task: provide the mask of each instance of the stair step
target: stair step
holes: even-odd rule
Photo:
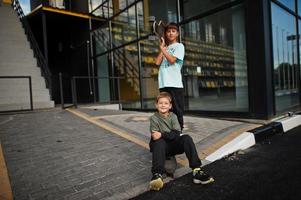
[[[28,102],[23,102],[25,103],[20,103],[2,104],[0,102],[0,111],[4,111],[19,110],[23,110],[30,109],[30,103]],[[54,102],[52,101],[43,101],[39,102],[33,102],[33,109],[38,109],[53,108],[54,106]]]
[[[49,90],[46,88],[45,79],[41,75],[41,69],[37,67],[37,61],[31,48],[21,22],[16,13],[11,6],[0,6],[0,42],[1,46],[0,51],[0,68],[1,76],[31,76],[32,84],[32,90],[34,109],[41,108],[50,108],[54,107],[54,102],[50,98]],[[29,84],[28,79],[14,79],[0,78],[0,111],[16,110],[29,109],[30,107]]]

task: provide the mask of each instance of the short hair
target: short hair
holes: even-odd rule
[[[156,99],[156,103],[158,103],[159,99],[163,98],[167,98],[171,104],[172,100],[172,98],[170,94],[167,92],[160,92]]]
[[[179,30],[178,24],[174,22],[171,22],[167,24],[165,28],[165,32],[167,32],[167,30],[172,29],[176,29],[178,32]]]

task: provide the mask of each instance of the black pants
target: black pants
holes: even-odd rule
[[[184,120],[183,122],[184,106],[184,89],[182,88],[166,87],[164,88],[160,88],[160,92],[167,92],[171,95],[172,99],[172,112],[176,114],[182,131],[183,129]]]
[[[161,174],[165,173],[165,169],[164,166],[166,158],[166,157],[184,153],[185,152],[187,159],[188,157],[189,163],[189,167],[193,169],[201,166],[201,161],[198,156],[195,146],[195,145],[192,139],[189,135],[184,135],[177,137],[175,140],[168,142],[161,138],[157,140],[154,140],[150,142],[150,149],[152,153],[152,172],[153,174],[157,173]]]

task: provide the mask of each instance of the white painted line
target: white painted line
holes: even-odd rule
[[[296,115],[294,116],[277,121],[280,122],[282,124],[283,130],[284,133],[300,125],[301,125],[301,115]]]
[[[217,150],[204,159],[210,162],[213,162],[224,157],[225,156],[230,154],[239,150],[243,150],[255,145],[255,138],[253,133],[248,132],[244,132],[226,144],[221,147]]]

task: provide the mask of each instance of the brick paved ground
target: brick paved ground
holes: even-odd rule
[[[137,195],[147,190],[148,182],[151,177],[150,171],[151,165],[151,155],[147,149],[112,133],[76,116],[69,112],[58,109],[14,115],[0,115],[0,137],[13,191],[15,200],[30,199],[126,199]],[[88,114],[91,118],[123,130],[143,141],[148,142],[148,117],[151,113],[100,110],[78,109],[78,111]],[[199,148],[207,146],[220,139],[226,134],[249,124],[238,122],[234,122],[192,117],[185,117],[186,125],[186,132],[192,135]]]

